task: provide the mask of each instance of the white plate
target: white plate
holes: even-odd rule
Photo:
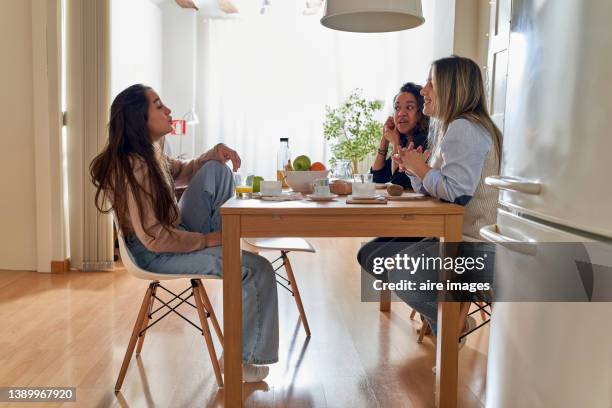
[[[332,194],[324,196],[320,196],[309,194],[311,195],[307,195],[308,198],[313,201],[330,201],[335,200],[338,196],[334,194]]]
[[[300,193],[294,192],[282,192],[284,193],[279,196],[260,196],[261,200],[266,201],[290,201],[302,199],[302,195]]]
[[[299,194],[296,192],[291,192],[285,191],[278,195],[271,195],[263,194],[260,192],[252,193],[252,197],[255,198],[276,198],[290,195]]]

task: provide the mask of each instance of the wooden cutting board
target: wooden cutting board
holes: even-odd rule
[[[426,197],[426,195],[420,193],[406,192],[399,196],[392,196],[385,193],[383,195],[387,200],[392,201],[408,201],[417,199],[421,199]]]

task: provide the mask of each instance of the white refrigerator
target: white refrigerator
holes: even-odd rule
[[[594,293],[607,291],[612,285],[612,96],[612,0],[513,0],[508,73],[502,168],[499,176],[488,179],[488,183],[500,188],[500,208],[496,224],[482,228],[481,235],[491,242],[588,242],[589,257],[599,272],[593,284]],[[569,407],[612,408],[612,302],[502,302],[494,304],[488,358],[486,406],[490,408]],[[526,291],[535,289],[524,272],[535,259],[528,251],[505,251],[496,260],[496,273],[508,281],[518,278]]]

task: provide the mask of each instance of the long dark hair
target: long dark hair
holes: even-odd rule
[[[396,100],[400,93],[404,92],[412,94],[415,98],[417,102],[417,107],[420,114],[420,119],[417,124],[414,132],[414,136],[423,134],[427,134],[429,130],[429,117],[423,114],[424,98],[421,94],[422,87],[421,86],[411,82],[409,82],[402,85],[399,91],[395,96],[393,101],[394,105]]]
[[[111,105],[108,141],[102,152],[98,154],[90,164],[90,173],[93,184],[96,188],[95,203],[97,209],[105,214],[114,210],[122,227],[128,216],[127,193],[131,191],[135,199],[141,220],[143,213],[143,197],[150,202],[156,218],[164,228],[169,229],[179,219],[179,213],[169,180],[168,167],[157,148],[151,140],[147,126],[149,102],[145,93],[152,88],[141,84],[134,84],[118,94]],[[149,176],[142,182],[146,185],[141,185],[135,178],[134,171],[136,166],[144,166]]]

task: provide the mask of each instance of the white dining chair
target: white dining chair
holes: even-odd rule
[[[280,251],[280,256],[272,262],[277,278],[277,283],[293,295],[307,338],[311,336],[311,333],[299,290],[293,271],[288,255],[289,252],[301,252],[316,253],[314,247],[304,238],[283,237],[281,238],[243,238],[243,249],[255,253],[271,251]],[[287,277],[277,273],[283,266],[287,274]],[[275,264],[280,260],[280,264]]]
[[[209,353],[216,378],[219,387],[223,387],[223,380],[207,319],[210,318],[212,325],[221,344],[223,347],[223,336],[211,303],[201,279],[220,279],[216,277],[192,274],[161,274],[145,270],[137,266],[132,259],[126,246],[124,237],[117,221],[116,214],[112,214],[117,233],[117,237],[121,259],[127,272],[135,278],[150,281],[142,302],[127,348],[115,387],[116,393],[120,390],[135,348],[138,356],[142,349],[146,332],[154,325],[171,313],[176,314],[202,333]],[[162,285],[159,281],[175,280],[177,279],[190,279],[190,286],[179,294],[175,293]],[[186,304],[196,309],[199,317],[200,327],[195,323],[176,310],[182,304]],[[156,295],[159,288],[173,296],[171,300],[165,301]],[[165,313],[150,323],[153,316],[165,309]],[[155,299],[161,305],[154,309]],[[189,301],[193,296],[195,304]]]

